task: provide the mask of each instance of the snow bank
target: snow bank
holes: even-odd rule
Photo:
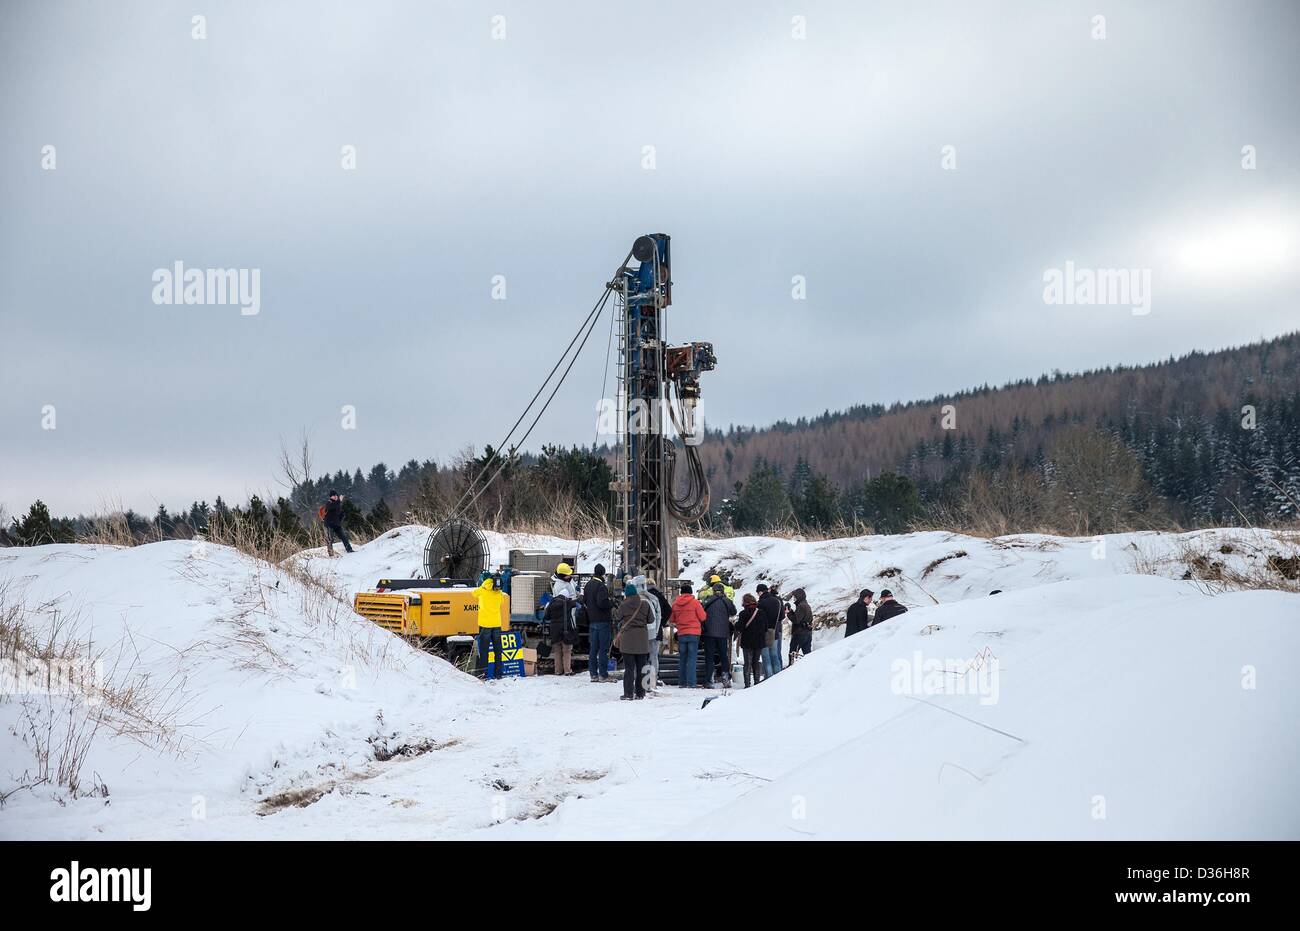
[[[681,538],[678,545],[683,577],[699,582],[716,570],[731,578],[737,591],[752,591],[757,582],[779,582],[784,592],[805,587],[813,610],[825,620],[843,619],[843,612],[863,588],[891,590],[909,608],[987,596],[992,590],[1022,591],[1051,582],[1078,579],[1095,580],[1101,588],[1119,576],[1141,573],[1176,579],[1260,571],[1269,556],[1300,554],[1300,534],[1233,528],[1174,534],[1143,532],[1076,538],[1041,535],[1015,535],[988,539],[946,532],[876,535],[812,542],[757,536],[722,539]],[[319,548],[302,554],[304,564],[348,595],[372,587],[379,578],[414,578],[423,574],[423,546],[431,528],[411,524],[386,533],[348,555],[328,560]],[[543,535],[486,533],[493,564],[505,564],[512,548],[578,553],[578,571],[589,573],[598,561],[611,569],[615,564],[609,539],[566,540]]]
[[[82,770],[85,786],[107,789],[109,806],[98,796],[68,802],[97,830],[115,820],[128,836],[151,836],[160,826],[231,806],[246,809],[325,774],[362,766],[382,753],[432,737],[425,728],[431,706],[455,707],[481,686],[471,678],[368,623],[307,578],[275,569],[227,547],[166,541],[134,548],[62,545],[0,551],[0,581],[7,581],[5,599],[25,606],[30,627],[43,637],[53,629],[83,645],[82,655],[100,657],[109,683],[140,685],[147,721],[112,710],[92,741]],[[36,728],[65,717],[85,718],[82,698],[14,696],[0,701],[0,793],[34,782],[38,772]],[[69,801],[64,789],[48,784],[13,794],[0,814],[0,836],[50,836],[42,819],[54,797]]]
[[[759,537],[681,541],[688,578],[723,568],[747,591],[761,579],[806,588],[817,613],[838,614],[861,587],[892,588],[912,611],[847,640],[828,629],[812,655],[756,689],[724,694],[670,689],[645,702],[619,702],[619,686],[548,677],[484,685],[352,614],[350,595],[382,578],[418,575],[427,527],[398,528],[336,560],[310,550],[282,571],[223,547],[175,542],[133,548],[54,546],[0,551],[0,585],[9,604],[20,596],[37,631],[58,628],[108,660],[110,681],[139,683],[156,728],[113,711],[87,751],[81,797],[50,784],[17,791],[0,806],[0,838],[25,838],[840,837],[1300,838],[1300,807],[1292,790],[1300,746],[1300,696],[1284,681],[1285,665],[1300,646],[1300,596],[1269,591],[1214,593],[1216,586],[1179,579],[1215,568],[1245,572],[1290,538],[1235,530],[1178,535],[1128,534],[1090,540],[1026,536],[989,540],[937,533],[807,543]],[[0,795],[30,780],[36,766],[32,715],[67,712],[75,699],[30,703],[19,697],[0,698]],[[610,560],[608,541],[488,534],[494,561],[505,562],[510,547],[578,550],[580,571]]]
[[[761,686],[719,697],[698,713],[671,721],[627,759],[626,778],[597,799],[564,804],[543,823],[513,825],[506,835],[584,837],[601,828],[619,835],[676,838],[1299,838],[1300,808],[1293,789],[1300,750],[1300,698],[1287,680],[1290,658],[1300,646],[1300,596],[1273,592],[1241,592],[1211,597],[1182,582],[1126,576],[1099,587],[1088,581],[1057,583],[1022,592],[911,611],[902,617],[826,646]]]

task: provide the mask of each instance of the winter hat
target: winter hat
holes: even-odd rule
[[[681,586],[681,594],[685,595],[689,595],[693,593],[693,589],[691,583],[687,582],[683,582]]]
[[[869,589],[865,588],[860,592],[859,599],[863,599],[874,596],[874,592]]]
[[[798,588],[791,593],[791,597],[796,601],[802,601],[806,599],[806,594],[804,588]]]
[[[756,587],[756,592],[760,593],[760,594],[768,592],[768,585],[759,583]]]
[[[605,573],[605,567],[601,564],[597,564],[594,568],[594,575],[599,576],[603,576]]]
[[[633,583],[629,582],[625,584],[624,591],[624,596],[633,596],[638,594],[636,587]]]
[[[328,494],[328,497],[335,497],[339,496],[339,492],[337,490],[331,489]]]
[[[893,597],[891,590],[885,589],[880,592],[881,599],[889,598]]]

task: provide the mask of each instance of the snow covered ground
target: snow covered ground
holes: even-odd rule
[[[740,591],[766,580],[807,589],[815,611],[830,620],[862,587],[891,588],[912,611],[846,641],[836,628],[819,632],[815,653],[758,688],[729,694],[667,690],[645,703],[618,702],[619,687],[551,677],[482,684],[357,618],[328,589],[347,595],[382,578],[417,575],[426,528],[399,528],[337,560],[308,552],[294,571],[276,570],[226,548],[167,542],[134,548],[55,546],[0,551],[1,606],[23,604],[33,630],[86,643],[106,662],[105,722],[86,746],[79,798],[51,782],[35,786],[41,743],[55,744],[87,713],[80,697],[12,695],[0,699],[1,838],[865,837],[1300,838],[1300,807],[1293,790],[1300,753],[1300,696],[1283,677],[1300,641],[1300,596],[1276,591],[1224,591],[1214,576],[1251,573],[1289,540],[1237,529],[1183,535],[1127,534],[1097,540],[1027,536],[988,541],[939,532],[806,543],[759,537],[681,541],[686,576],[725,569]],[[574,541],[492,534],[493,559],[503,561],[511,547],[574,549]],[[579,571],[609,560],[608,541],[581,541]]]

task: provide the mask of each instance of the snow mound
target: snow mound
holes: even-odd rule
[[[1104,583],[1123,575],[1152,574],[1171,579],[1199,579],[1213,583],[1218,577],[1266,572],[1269,556],[1295,557],[1300,551],[1300,534],[1229,527],[1178,534],[1140,532],[1078,538],[1027,534],[988,539],[940,531],[808,541],[759,536],[712,539],[684,537],[678,541],[682,577],[699,582],[717,570],[730,579],[738,592],[751,591],[758,582],[779,582],[784,593],[803,586],[814,612],[826,620],[843,619],[843,612],[863,588],[890,589],[901,602],[913,608],[986,596],[992,591],[1017,592],[1060,580],[1089,579]],[[300,555],[303,565],[347,595],[372,587],[381,578],[419,578],[423,573],[423,549],[430,527],[410,524],[390,531],[350,553],[330,560],[320,548]],[[510,549],[539,549],[578,555],[578,571],[589,573],[598,562],[613,570],[616,564],[609,539],[567,540],[546,535],[486,533],[493,565],[507,563]],[[822,637],[839,631],[819,631]]]
[[[95,717],[77,695],[0,694],[0,838],[476,837],[505,838],[699,837],[704,838],[1300,838],[1293,771],[1300,754],[1300,696],[1287,684],[1285,663],[1300,647],[1300,595],[1274,591],[1223,591],[1215,573],[1249,573],[1296,537],[1237,530],[1077,539],[1025,536],[986,540],[938,532],[817,542],[755,537],[680,541],[687,578],[722,569],[745,591],[761,580],[805,587],[816,612],[830,622],[863,587],[893,589],[911,611],[846,640],[838,628],[821,629],[814,653],[755,689],[728,693],[664,689],[650,702],[619,702],[620,687],[551,676],[484,685],[353,614],[350,596],[384,577],[418,576],[427,527],[400,527],[335,560],[307,550],[280,569],[220,546],[173,541],[128,549],[79,545],[0,550],[0,622],[18,609],[30,639],[66,643],[104,663],[102,725],[91,737],[73,725]],[[488,534],[494,562],[505,562],[510,548],[577,551],[579,571],[612,564],[608,541]],[[41,758],[58,759],[69,738],[81,761],[77,790]]]
[[[77,655],[97,658],[103,679],[120,703],[105,700],[91,710],[82,696],[17,694],[0,697],[0,795],[27,784],[8,799],[0,819],[0,836],[49,836],[44,824],[23,823],[48,811],[51,797],[80,810],[91,822],[113,822],[116,812],[132,810],[127,836],[153,836],[161,825],[205,817],[220,809],[291,799],[296,786],[366,766],[373,760],[437,738],[428,728],[431,707],[453,707],[482,687],[470,677],[365,621],[306,573],[278,569],[224,546],[165,541],[133,548],[62,545],[0,551],[0,578],[5,604],[20,609],[33,636],[74,644]],[[86,749],[79,792],[71,793],[55,779],[40,784],[42,729],[89,738],[89,711],[105,717]]]
[[[1087,581],[1055,583],[1023,592],[910,611],[898,618],[820,649],[755,689],[719,696],[700,711],[669,722],[628,759],[630,777],[597,799],[566,803],[551,816],[553,837],[584,837],[602,829],[625,835],[701,839],[808,838],[1300,838],[1300,805],[1294,797],[1294,768],[1300,757],[1300,696],[1288,683],[1286,665],[1300,646],[1300,596],[1266,591],[1208,595],[1183,582],[1129,575],[1100,587]],[[508,834],[534,837],[547,827],[515,825]]]

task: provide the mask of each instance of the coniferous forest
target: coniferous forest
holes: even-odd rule
[[[1300,332],[1222,352],[1194,352],[1150,365],[1061,373],[909,403],[865,405],[759,428],[739,427],[709,431],[701,448],[714,503],[703,529],[712,532],[898,532],[918,528],[942,528],[988,534],[1031,531],[1083,534],[1135,529],[1249,525],[1288,526],[1300,517]],[[345,524],[356,533],[373,534],[408,521],[435,522],[452,512],[466,486],[494,454],[491,447],[444,462],[413,459],[394,469],[382,463],[298,481],[277,494],[232,504],[219,496],[151,514],[53,516],[40,500],[0,529],[0,545],[28,545],[96,538],[106,520],[135,540],[185,538],[236,525],[267,536],[276,533],[306,542],[319,505],[331,488],[345,494]],[[611,516],[612,450],[550,447],[516,457],[467,513],[488,526],[550,529],[560,533],[596,532]]]

